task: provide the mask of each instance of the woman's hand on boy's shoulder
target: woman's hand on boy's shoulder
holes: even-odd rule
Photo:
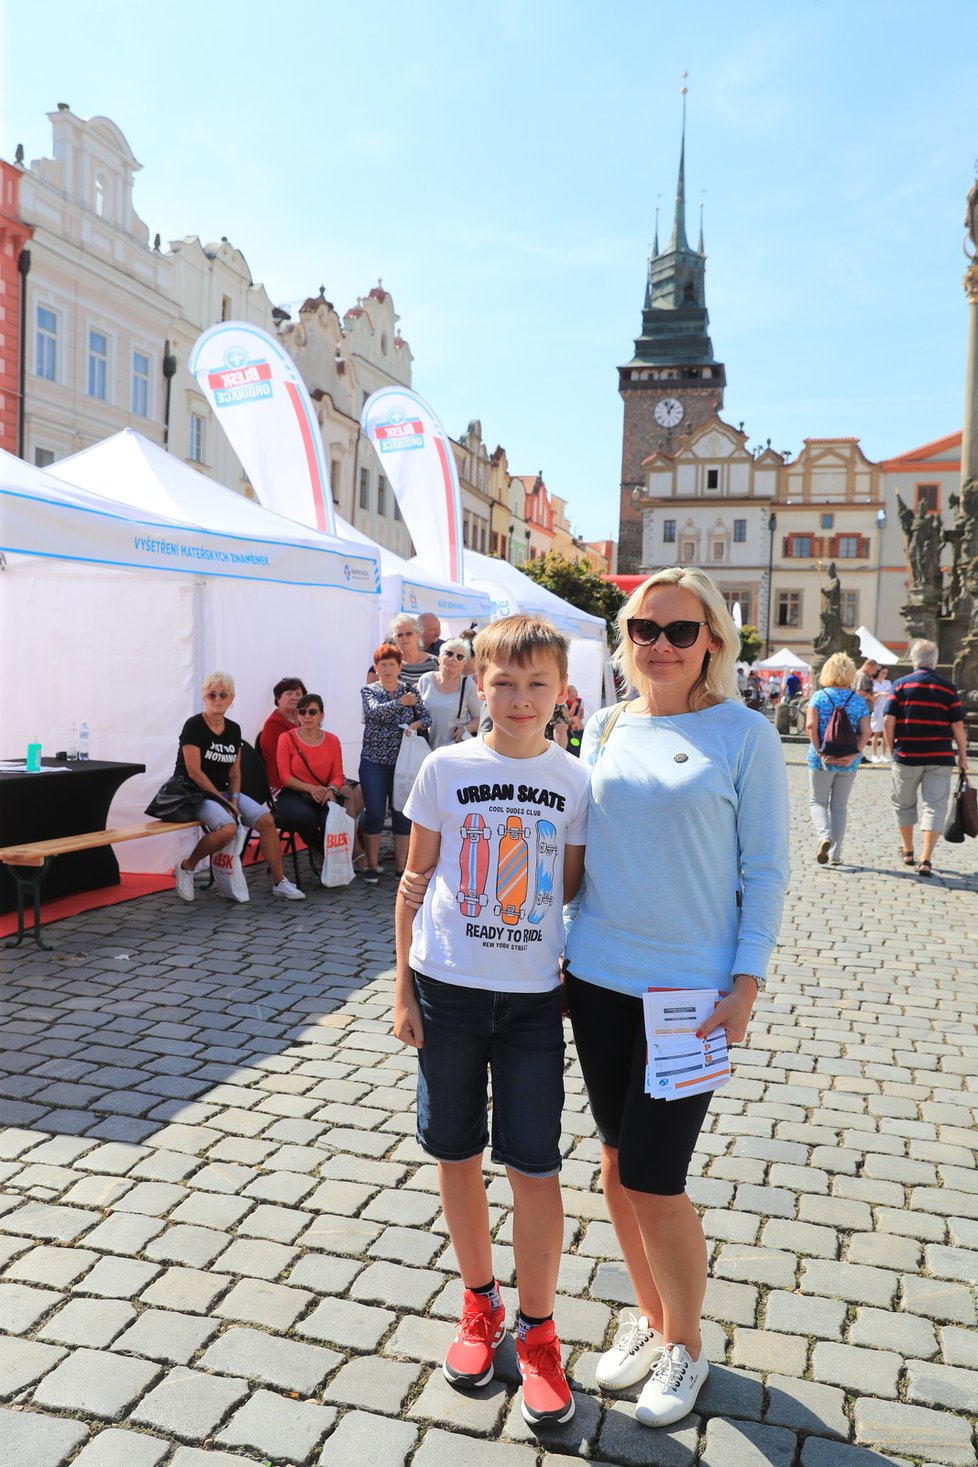
[[[435,868],[433,867],[426,871],[416,872],[406,868],[400,879],[399,890],[405,905],[415,911],[423,905],[424,898]]]

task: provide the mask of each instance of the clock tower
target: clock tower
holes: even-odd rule
[[[637,573],[641,567],[642,513],[634,504],[633,490],[644,491],[643,462],[652,452],[675,453],[688,433],[721,410],[725,377],[723,364],[715,360],[708,331],[709,320],[705,299],[705,258],[701,220],[698,248],[692,249],[686,237],[684,183],[685,123],[685,91],[684,87],[682,138],[673,229],[667,248],[660,251],[657,224],[648,273],[640,336],[635,342],[635,356],[619,369],[619,388],[624,404],[618,568],[621,573]]]

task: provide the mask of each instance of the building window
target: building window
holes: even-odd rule
[[[795,591],[779,591],[777,595],[776,612],[776,626],[781,627],[799,627],[801,619],[801,592]]]
[[[226,295],[222,295],[221,312],[221,322],[231,319],[231,299]]]
[[[714,468],[707,470],[706,486],[708,490],[714,490],[719,488],[719,470]]]
[[[383,475],[379,473],[377,484],[377,511],[379,516],[386,516],[387,512],[386,489],[386,481]]]
[[[786,556],[793,558],[811,558],[814,554],[813,536],[806,534],[793,534],[786,537]]]
[[[365,468],[360,468],[359,496],[359,506],[361,510],[369,510],[369,470]]]
[[[134,350],[132,361],[131,413],[136,416],[146,418],[148,414],[149,384],[149,357],[143,353]]]
[[[340,502],[338,489],[340,474],[340,462],[337,460],[332,460],[330,464],[330,475],[331,493],[334,504],[338,507]]]
[[[88,396],[105,401],[107,396],[108,354],[108,337],[103,333],[90,329],[88,340]]]
[[[666,543],[676,543],[676,520],[672,519],[666,519],[663,523],[663,541]]]
[[[725,540],[718,539],[711,542],[711,560],[714,562],[722,562],[725,558]]]
[[[854,628],[858,625],[858,601],[859,595],[858,591],[842,591],[840,599],[840,616],[843,627]]]
[[[203,416],[191,412],[189,420],[188,445],[188,459],[192,462],[204,464],[204,436],[205,422]]]
[[[748,589],[723,589],[721,593],[725,604],[732,615],[735,607],[739,605],[741,614],[741,624],[745,626],[753,624],[752,615],[752,592]]]
[[[685,539],[681,542],[680,553],[682,563],[689,565],[695,563],[697,556],[695,539]]]
[[[396,495],[393,498],[393,517],[395,522],[401,522],[402,518],[400,511],[399,504]]]
[[[745,543],[747,539],[747,519],[734,519],[733,540],[738,543]]]
[[[836,541],[835,554],[837,558],[858,558],[860,554],[860,535],[838,535]]]
[[[96,215],[101,218],[104,217],[105,209],[105,187],[104,180],[101,174],[97,174],[94,183],[94,206]]]
[[[55,382],[57,375],[58,316],[46,307],[38,306],[36,318],[36,376]]]
[[[480,553],[486,554],[488,539],[488,530],[484,521],[480,527]]]
[[[822,513],[820,521],[820,527],[824,530],[831,530],[834,525],[834,515],[831,513]]]
[[[34,454],[34,460],[35,466],[43,469],[52,464],[55,460],[55,451],[48,448],[36,447]]]
[[[468,511],[463,511],[463,544],[465,548],[471,548],[470,531],[470,519]]]
[[[916,513],[922,509],[927,513],[937,513],[939,509],[939,485],[922,483],[915,486],[915,497],[914,508]]]

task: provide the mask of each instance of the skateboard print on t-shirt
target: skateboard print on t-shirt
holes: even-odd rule
[[[534,904],[527,921],[533,924],[540,924],[554,903],[555,868],[558,850],[556,826],[551,822],[546,820],[537,820],[536,825],[537,836],[536,847],[536,870]]]
[[[460,887],[457,898],[462,914],[471,917],[478,916],[487,898],[491,833],[483,817],[477,813],[465,816],[461,829],[462,843],[460,851]]]
[[[507,926],[515,926],[520,922],[524,914],[528,888],[528,839],[531,833],[530,828],[524,827],[521,815],[509,815],[504,826],[498,827],[499,838],[496,887],[497,905],[493,910]]]

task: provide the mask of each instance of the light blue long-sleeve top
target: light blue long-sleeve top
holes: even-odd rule
[[[737,972],[764,976],[778,936],[788,875],[788,805],[786,773],[779,735],[763,716],[730,699],[698,712],[657,717],[621,715],[603,747],[599,748],[602,730],[613,709],[602,709],[586,723],[580,756],[593,765],[588,822],[585,886],[576,914],[571,917],[566,952],[569,968],[578,977],[625,994],[640,995],[647,987],[715,987],[727,993]]]

